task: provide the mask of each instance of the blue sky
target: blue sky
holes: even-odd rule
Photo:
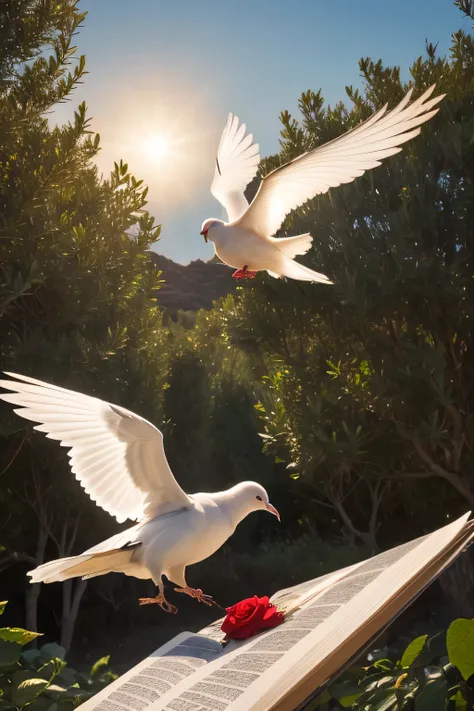
[[[92,127],[101,133],[103,150],[98,162],[105,174],[115,160],[126,159],[137,177],[143,177],[150,185],[149,208],[164,229],[156,250],[184,264],[195,258],[209,259],[214,252],[198,233],[204,218],[224,216],[209,192],[215,150],[229,111],[236,113],[246,123],[260,145],[262,156],[278,151],[279,113],[283,108],[295,113],[300,92],[320,89],[329,104],[345,98],[344,85],[361,86],[357,61],[362,56],[381,58],[386,65],[400,65],[404,79],[413,60],[424,52],[425,38],[439,45],[439,54],[447,52],[453,30],[471,27],[449,0],[400,0],[391,3],[372,0],[175,0],[82,0],[80,7],[89,13],[77,39],[78,51],[86,55],[88,74],[83,85],[75,94],[73,104],[85,99],[93,118]],[[148,152],[144,140],[150,133],[165,136],[173,149],[160,160]],[[63,121],[70,109],[67,105],[56,112],[54,120]]]

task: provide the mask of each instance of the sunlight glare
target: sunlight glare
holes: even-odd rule
[[[151,158],[158,161],[164,158],[167,154],[169,150],[169,146],[166,140],[162,135],[158,134],[152,134],[145,143],[145,149]]]
[[[181,76],[172,82],[163,80],[155,74],[148,72],[142,76],[138,82],[135,76],[125,81],[123,77],[108,88],[107,100],[102,104],[100,114],[94,117],[94,130],[107,135],[107,140],[101,143],[102,148],[95,159],[100,172],[106,177],[116,161],[121,159],[128,164],[130,172],[149,189],[148,198],[150,209],[160,215],[171,214],[183,206],[198,205],[204,200],[211,200],[209,191],[214,169],[214,157],[217,139],[221,130],[222,116],[216,118],[209,108],[212,103],[210,95],[201,89],[197,94],[194,85],[181,85]]]

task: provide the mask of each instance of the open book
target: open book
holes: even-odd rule
[[[221,619],[196,634],[183,632],[81,706],[81,711],[290,711],[301,710],[429,584],[464,550],[474,537],[474,522],[468,522],[469,514],[430,534],[397,547],[360,563],[279,592],[272,599],[273,604],[286,611],[284,624],[244,641],[222,645]]]

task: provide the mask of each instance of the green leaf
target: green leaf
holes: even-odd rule
[[[389,671],[394,668],[393,667],[393,662],[389,659],[381,659],[374,662],[373,666],[376,668],[381,669],[384,671]]]
[[[446,636],[446,632],[443,631],[435,635],[427,640],[421,652],[411,665],[411,669],[418,669],[427,666],[431,664],[440,662],[442,657],[446,657],[446,661],[441,664],[447,663]]]
[[[324,690],[317,696],[315,700],[312,708],[317,708],[322,705],[330,701],[331,700],[331,696],[327,690]]]
[[[459,690],[456,692],[455,699],[455,711],[464,711],[465,708],[466,710],[467,703],[462,694]]]
[[[447,631],[446,640],[449,662],[458,668],[464,680],[467,680],[474,672],[474,620],[470,620],[465,618],[460,618],[453,621]]]
[[[397,704],[397,698],[394,693],[390,693],[387,697],[376,703],[370,706],[370,711],[387,711],[391,708]]]
[[[38,649],[29,649],[22,652],[21,657],[26,663],[27,664],[31,664],[42,655]]]
[[[347,680],[352,680],[356,682],[365,677],[367,672],[366,668],[362,666],[358,665],[353,665],[344,672],[344,678]]]
[[[52,643],[48,643],[42,646],[40,652],[42,657],[46,660],[51,660],[58,659],[64,660],[66,653],[65,649],[61,646],[54,642]]]
[[[361,694],[361,690],[357,685],[350,682],[340,682],[342,683],[337,683],[331,686],[328,690],[332,697],[337,700],[340,705],[344,708],[350,707]]]
[[[47,688],[48,684],[46,680],[39,678],[30,678],[32,679],[27,679],[19,684],[17,688],[12,691],[12,701],[14,705],[21,708],[26,704],[31,702],[34,698],[40,694]]]
[[[21,654],[21,645],[14,643],[5,641],[0,638],[0,668],[8,667],[14,664],[19,658]]]
[[[400,663],[401,667],[404,668],[410,667],[422,651],[425,645],[428,635],[422,635],[413,640],[412,641],[405,650],[402,656]]]
[[[354,703],[361,695],[361,692],[358,692],[358,693],[342,697],[340,697],[338,701],[340,705],[344,708],[351,708]]]
[[[415,711],[445,711],[447,700],[448,686],[444,678],[440,677],[428,683],[416,697],[415,700]]]
[[[65,666],[60,672],[57,678],[57,682],[68,688],[74,686],[77,682],[77,675],[75,671],[71,667]]]
[[[386,687],[390,686],[394,686],[397,677],[393,674],[387,675],[385,670],[380,673],[371,674],[364,680],[365,684],[364,693],[375,693],[383,698],[384,698],[387,691]]]
[[[108,655],[98,659],[92,667],[90,672],[90,676],[93,677],[105,670],[109,663],[110,655]]]
[[[29,643],[38,637],[43,635],[42,634],[25,630],[21,628],[9,627],[4,628],[0,628],[0,639],[7,642],[14,642],[18,644],[23,646]]]
[[[8,604],[8,601],[0,601],[0,615],[2,615],[5,609],[7,604]]]
[[[49,684],[48,688],[45,691],[45,695],[52,699],[59,700],[59,701],[63,698],[68,695],[68,689],[65,688],[56,684]]]

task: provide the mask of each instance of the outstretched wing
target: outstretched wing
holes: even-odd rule
[[[226,209],[230,223],[236,220],[248,209],[248,203],[244,193],[245,189],[256,174],[260,160],[258,144],[253,143],[253,138],[252,134],[245,135],[246,129],[245,124],[239,125],[239,119],[230,112],[227,123],[222,135],[217,154],[214,177],[211,187],[211,192]]]
[[[123,408],[105,402],[99,399],[59,387],[19,374],[5,373],[16,380],[0,380],[0,387],[13,392],[0,394],[0,399],[18,406],[14,411],[25,419],[41,423],[33,428],[45,433],[48,438],[58,440],[62,446],[71,448],[68,454],[72,471],[93,501],[121,522],[127,519],[139,520],[147,516],[155,516],[190,505],[192,501],[177,483],[169,467],[164,450],[162,433],[148,421]]]
[[[381,160],[402,150],[399,146],[421,133],[419,126],[432,118],[439,110],[432,108],[444,98],[444,94],[427,101],[434,90],[434,84],[420,97],[409,105],[411,89],[397,107],[387,113],[387,104],[363,123],[339,137],[303,155],[269,173],[263,180],[253,201],[248,209],[237,222],[239,226],[265,237],[274,235],[288,213],[312,198],[344,183],[349,183],[369,170],[380,165]]]

